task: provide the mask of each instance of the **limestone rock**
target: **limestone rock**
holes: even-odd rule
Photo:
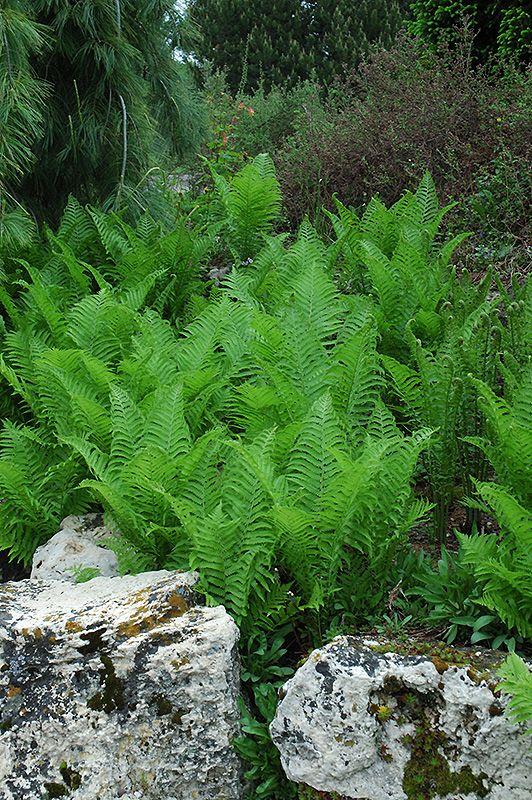
[[[98,578],[78,586],[63,582],[21,581],[0,586],[0,800],[41,800],[62,796],[76,800],[236,800],[241,797],[239,762],[230,742],[238,732],[238,630],[223,607],[207,608],[195,605],[194,585],[196,574],[159,572],[124,577]]]
[[[118,576],[118,563],[115,553],[104,546],[105,540],[112,533],[104,526],[102,515],[96,514],[88,514],[84,516],[69,516],[62,521],[60,531],[47,542],[36,550],[33,560],[31,575],[31,579],[70,581],[76,583],[76,573],[78,569],[91,568],[98,570],[99,575],[106,577]]]
[[[426,655],[402,655],[353,637],[340,637],[325,647],[315,651],[285,686],[271,730],[273,740],[280,752],[284,770],[290,779],[324,792],[336,792],[340,798],[372,800],[415,800],[422,798],[453,800],[529,800],[532,769],[529,739],[503,715],[506,700],[499,696],[493,660],[476,666],[466,662],[462,653],[455,651],[457,663]]]

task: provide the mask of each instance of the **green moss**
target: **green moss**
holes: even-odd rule
[[[301,785],[299,789],[299,795],[298,793],[299,800],[344,800],[341,796],[334,792],[330,793],[321,792],[308,786]]]
[[[395,700],[394,717],[398,723],[409,723],[415,726],[415,732],[401,737],[401,743],[410,750],[410,757],[403,774],[403,788],[408,800],[430,800],[456,794],[473,794],[478,798],[483,798],[488,794],[487,777],[484,773],[476,776],[469,767],[463,767],[457,772],[453,772],[444,753],[448,738],[438,728],[437,700],[433,692],[422,693],[406,686],[392,675],[383,682],[382,690],[378,693],[378,704],[369,708],[389,707],[391,697]]]
[[[49,782],[44,784],[45,789],[47,793],[48,800],[53,800],[54,798],[58,798],[66,796],[69,794],[69,790],[64,784],[60,783]]]
[[[68,766],[66,762],[62,762],[60,768],[60,772],[64,782],[66,786],[73,790],[78,789],[81,785],[81,775],[76,771],[72,768]]]
[[[489,790],[484,782],[488,777],[483,773],[477,776],[473,774],[470,767],[462,767],[459,772],[452,772],[447,760],[441,751],[446,741],[444,734],[430,729],[428,725],[422,725],[417,728],[416,733],[411,742],[411,756],[405,767],[403,778],[403,789],[407,796],[408,800],[426,800],[458,793],[475,795],[479,798],[485,797]]]
[[[373,652],[385,654],[394,653],[404,656],[427,656],[432,662],[441,675],[450,667],[470,667],[467,674],[476,684],[493,677],[493,672],[503,659],[491,650],[481,650],[480,655],[476,649],[454,647],[442,642],[426,641],[417,642],[387,641],[381,643],[368,645]]]
[[[87,705],[93,710],[110,713],[115,710],[123,709],[125,705],[123,681],[116,675],[116,671],[113,663],[111,659],[108,655],[102,653],[100,656],[103,666],[100,672],[100,682],[102,685],[102,691],[98,692],[87,701]]]

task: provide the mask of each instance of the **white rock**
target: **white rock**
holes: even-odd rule
[[[104,526],[102,516],[97,514],[88,514],[84,516],[69,516],[62,521],[60,531],[51,538],[48,542],[37,549],[34,555],[31,574],[31,579],[50,580],[60,580],[75,583],[77,571],[86,568],[95,568],[101,576],[110,577],[119,575],[117,557],[113,551],[105,547],[105,539],[111,535],[111,531]]]
[[[335,792],[348,800],[409,800],[414,797],[444,798],[448,800],[530,800],[530,777],[532,770],[529,739],[503,715],[505,702],[496,691],[497,678],[493,669],[493,660],[479,668],[449,665],[429,656],[402,656],[392,652],[384,653],[353,637],[340,637],[322,649],[315,651],[285,686],[271,730],[273,740],[280,752],[283,767],[289,779],[325,792]],[[414,776],[419,780],[419,793],[413,793],[412,780]]]
[[[195,574],[162,572],[100,579],[77,585],[61,582],[21,581],[0,586],[0,800],[38,800],[63,795],[74,800],[236,800],[241,797],[240,765],[230,742],[238,732],[238,629],[222,607],[208,608],[194,605]]]

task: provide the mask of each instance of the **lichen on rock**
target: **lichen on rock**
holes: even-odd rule
[[[239,800],[242,790],[240,766],[231,741],[239,733],[237,627],[222,607],[206,608],[196,604],[195,573],[158,572],[120,578],[96,578],[86,584],[73,585],[61,582],[22,581],[0,587],[0,800],[46,800],[60,796],[78,800],[114,800],[118,798],[152,800]]]

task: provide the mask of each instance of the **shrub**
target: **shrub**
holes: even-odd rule
[[[227,151],[250,155],[267,152],[273,155],[283,146],[287,138],[295,132],[299,115],[305,110],[312,109],[319,114],[323,113],[319,84],[309,81],[299,83],[292,87],[273,86],[268,90],[262,82],[254,92],[231,95],[223,73],[213,73],[207,71],[204,78],[204,86],[211,123],[211,139],[210,150],[219,156]]]
[[[527,173],[526,161],[529,144],[526,104],[521,99],[529,81],[515,72],[504,79],[491,75],[487,68],[472,65],[467,39],[454,48],[443,46],[434,52],[403,36],[391,50],[376,53],[344,82],[329,92],[325,118],[320,120],[305,113],[300,114],[298,129],[275,158],[289,216],[298,221],[308,210],[315,211],[321,203],[331,208],[333,195],[337,194],[344,203],[359,207],[366,204],[374,193],[387,203],[397,200],[403,188],[416,185],[425,169],[430,171],[443,199],[471,195],[480,190],[479,178],[487,173],[496,156],[501,164],[512,165],[512,174]],[[519,210],[520,196],[516,206],[518,214],[511,227],[515,231],[523,227],[526,216]]]

